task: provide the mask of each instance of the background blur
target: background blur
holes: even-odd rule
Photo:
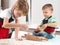
[[[58,26],[60,26],[60,0],[27,0],[29,4],[29,11],[28,16],[24,17],[22,17],[24,20],[21,19],[22,22],[28,22],[30,24],[40,24],[42,19],[44,18],[42,12],[42,6],[47,3],[51,3],[52,4],[54,9],[53,16],[55,16],[58,23]],[[7,8],[11,8],[14,4],[16,0],[0,0],[0,11],[6,9]]]

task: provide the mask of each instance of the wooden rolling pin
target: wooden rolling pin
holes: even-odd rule
[[[33,35],[26,34],[23,36],[21,36],[29,40],[40,41],[48,41],[48,39],[44,37],[35,36]]]

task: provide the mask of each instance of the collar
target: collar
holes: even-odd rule
[[[45,20],[47,20],[51,18],[53,16],[48,17],[50,18],[45,18]]]

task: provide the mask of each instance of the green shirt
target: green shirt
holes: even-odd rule
[[[44,19],[47,20],[48,19],[48,23],[52,23],[57,21],[56,20],[53,16],[50,18],[49,19],[47,18]],[[53,33],[50,34],[53,35],[55,38],[55,30]]]

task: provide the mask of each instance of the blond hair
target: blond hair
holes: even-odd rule
[[[25,0],[17,0],[16,4],[17,8],[23,12],[24,16],[28,14],[29,6],[27,1]]]

